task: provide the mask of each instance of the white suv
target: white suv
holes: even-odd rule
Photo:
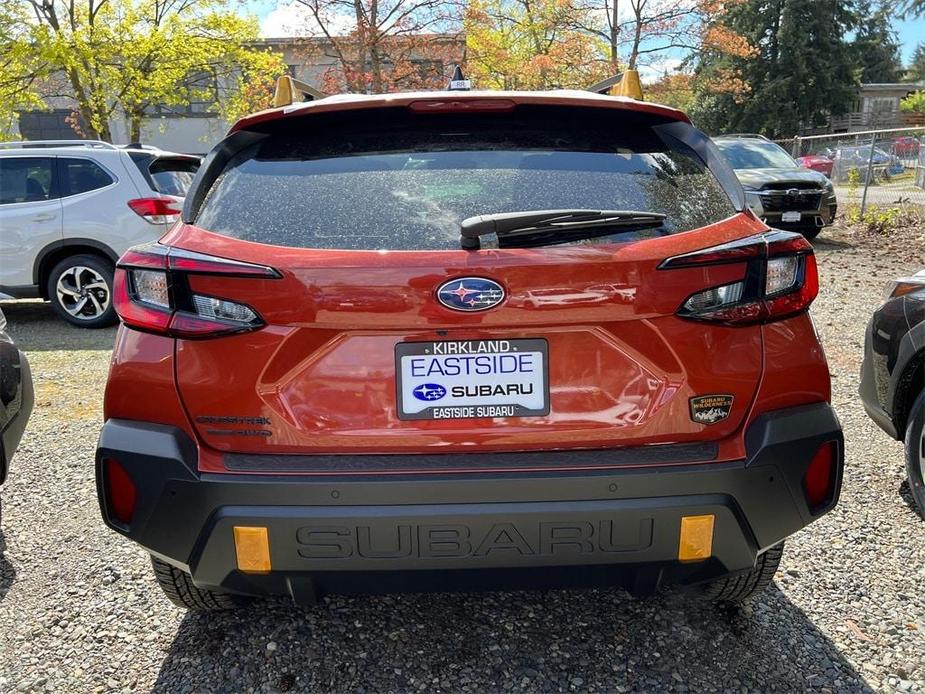
[[[180,213],[183,197],[201,161],[197,156],[171,153],[138,145],[121,147],[98,141],[29,141],[0,144],[0,299],[38,297],[50,300],[55,311],[71,324],[89,328],[103,327],[117,322],[112,302],[113,263],[130,246],[158,239]]]

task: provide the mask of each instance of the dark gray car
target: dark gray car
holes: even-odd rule
[[[783,148],[760,135],[730,135],[713,139],[734,170],[746,193],[747,202],[754,213],[772,227],[799,232],[811,239],[834,220],[837,206],[833,184],[824,174],[800,166]]]
[[[896,280],[885,302],[873,315],[867,329],[861,377],[860,392],[863,404],[869,416],[891,437],[905,442],[907,471],[911,492],[925,518],[925,409],[925,268],[914,275]]]
[[[19,350],[5,331],[6,319],[0,310],[0,485],[5,481],[11,459],[20,441],[34,402],[33,386],[28,363],[24,354]]]

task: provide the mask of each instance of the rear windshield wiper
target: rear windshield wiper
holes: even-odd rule
[[[617,231],[631,231],[658,228],[663,225],[666,215],[661,213],[625,210],[558,209],[497,213],[470,217],[462,221],[460,229],[462,249],[475,250],[480,249],[480,236],[496,234],[499,247],[529,247],[573,241],[611,234]]]

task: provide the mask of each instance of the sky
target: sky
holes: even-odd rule
[[[245,7],[260,18],[263,37],[277,37],[298,34],[300,28],[310,21],[304,14],[305,10],[291,0],[244,0]],[[895,25],[896,32],[901,45],[902,56],[904,63],[908,63],[917,44],[925,41],[925,16],[914,19],[897,19]],[[680,56],[665,56],[658,68],[654,67],[648,71],[661,71],[665,68],[672,68],[680,63]]]
[[[925,42],[925,16],[914,19],[909,19],[897,22],[897,33],[901,43],[904,63],[908,63],[917,44],[921,42]]]

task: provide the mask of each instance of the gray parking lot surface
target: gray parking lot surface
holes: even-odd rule
[[[835,405],[847,434],[847,478],[838,509],[789,540],[780,571],[768,592],[742,610],[720,609],[698,601],[693,592],[670,592],[638,601],[617,590],[329,598],[313,609],[295,608],[284,600],[261,602],[239,613],[189,615],[167,603],[154,581],[145,552],[103,527],[96,501],[92,459],[102,416],[101,402],[114,330],[80,331],[54,319],[48,306],[37,302],[4,303],[12,333],[29,355],[36,383],[36,408],[4,490],[0,564],[0,692],[11,691],[433,691],[699,691],[730,690],[797,691],[925,690],[925,529],[905,486],[901,447],[867,420],[856,394],[864,328],[887,280],[925,264],[925,240],[919,234],[862,240],[827,232],[817,242],[823,289],[812,311],[831,365]]]

